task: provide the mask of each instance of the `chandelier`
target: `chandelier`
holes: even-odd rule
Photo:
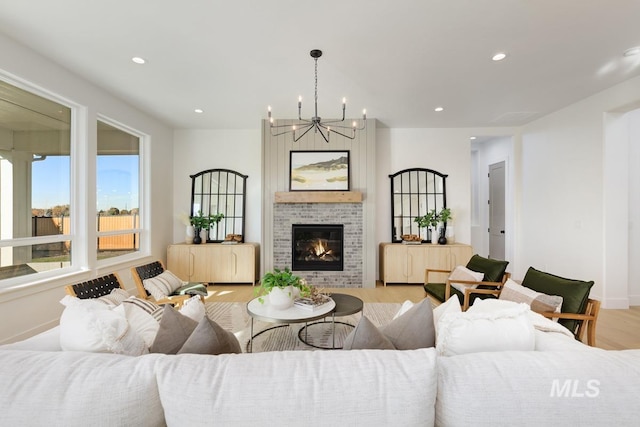
[[[319,133],[328,144],[332,132],[342,136],[353,140],[356,134],[356,130],[361,130],[365,128],[366,120],[366,108],[363,112],[362,119],[360,124],[355,119],[350,126],[339,125],[345,121],[346,105],[346,97],[342,101],[342,120],[323,121],[318,115],[318,83],[317,72],[318,68],[317,63],[322,54],[322,50],[314,49],[309,53],[315,62],[315,87],[314,110],[314,116],[309,120],[302,118],[301,110],[302,108],[302,97],[300,96],[298,100],[298,122],[291,125],[275,125],[270,106],[268,108],[268,115],[270,126],[272,136],[279,136],[284,134],[291,133],[293,137],[293,141],[296,142],[313,129],[315,133]]]

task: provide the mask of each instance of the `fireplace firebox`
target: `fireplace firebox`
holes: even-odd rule
[[[324,271],[343,271],[343,249],[344,225],[307,224],[292,224],[292,270],[311,271],[315,270]]]

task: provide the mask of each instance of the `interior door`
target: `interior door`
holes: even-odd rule
[[[505,260],[505,161],[489,165],[489,257],[493,259]]]

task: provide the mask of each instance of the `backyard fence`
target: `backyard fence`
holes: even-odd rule
[[[32,236],[61,235],[70,234],[70,219],[68,216],[54,217],[34,217],[32,219]],[[139,249],[139,237],[138,233],[129,233],[115,236],[104,236],[98,238],[98,251],[106,251],[135,250]],[[139,227],[139,215],[132,215],[102,216],[97,216],[98,231],[111,231],[135,229]],[[37,245],[39,250],[54,251],[69,251],[68,242],[50,243],[49,244]]]

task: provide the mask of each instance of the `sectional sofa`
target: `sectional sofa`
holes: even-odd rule
[[[58,330],[54,329],[25,341],[0,347],[0,424],[16,426],[191,426],[206,425],[229,426],[497,426],[531,425],[636,426],[640,417],[640,350],[608,351],[592,348],[557,334],[536,330],[536,351],[486,351],[446,356],[436,347],[411,350],[289,351],[279,352],[211,355],[185,354],[178,355],[148,354],[136,357],[114,354],[60,351]]]

